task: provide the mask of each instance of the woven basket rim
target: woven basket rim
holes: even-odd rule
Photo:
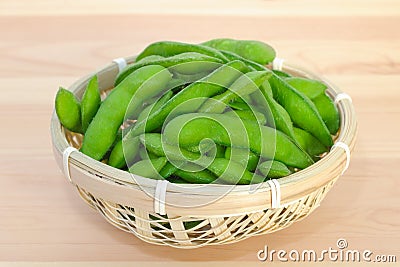
[[[346,152],[342,149],[338,148],[330,151],[327,155],[317,162],[305,169],[284,177],[278,179],[282,189],[290,187],[302,187],[295,190],[292,195],[285,195],[282,192],[282,201],[288,203],[300,198],[332,180],[337,174],[341,172],[346,161]],[[92,178],[101,178],[130,188],[138,186],[152,189],[154,190],[157,184],[157,180],[147,178],[134,175],[136,181],[128,181],[125,175],[133,175],[125,171],[117,169],[93,159],[80,152],[71,155],[70,164],[82,169],[90,169],[95,174]],[[200,186],[195,184],[177,184],[169,183],[167,190],[168,193],[189,194],[196,196],[215,196],[226,190],[228,186],[232,188],[229,194],[241,195],[246,194],[255,187],[252,185],[237,185],[209,184],[207,192],[195,189]],[[337,105],[339,111],[341,124],[340,127],[340,132],[335,141],[339,141],[348,145],[351,151],[355,143],[357,129],[357,125],[354,108],[350,101],[340,101]],[[53,148],[55,155],[59,157],[65,149],[70,146],[65,135],[64,130],[59,121],[54,110],[51,121],[51,132],[53,143]],[[324,78],[302,68],[289,64],[285,63],[283,70],[287,71],[296,75],[320,80],[324,82],[328,85],[328,94],[334,98],[337,94],[342,93],[338,88]],[[109,75],[114,76],[118,73],[118,69],[115,63],[111,63],[84,77],[72,84],[69,89],[75,94],[86,85],[90,77],[95,74],[99,74],[99,83],[102,75]],[[258,184],[258,192],[269,192],[270,188],[267,182]],[[135,56],[125,58],[128,63],[134,62]],[[311,186],[305,185],[311,181]],[[317,184],[316,179],[319,179]]]

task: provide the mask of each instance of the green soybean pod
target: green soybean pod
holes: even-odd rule
[[[196,146],[204,139],[211,139],[216,143],[221,145],[248,148],[257,154],[265,158],[273,158],[286,164],[287,165],[303,169],[311,165],[313,161],[307,153],[302,149],[291,139],[281,132],[272,128],[248,121],[221,114],[197,113],[191,113],[178,116],[170,121],[164,129],[163,134],[167,143],[174,144],[184,148]]]
[[[319,155],[325,152],[327,152],[327,148],[317,139],[312,135],[306,131],[303,130],[295,127],[294,130],[295,135],[297,143],[312,157],[317,160]]]
[[[153,110],[156,103],[152,103],[154,104],[151,104],[145,107],[139,114],[136,120],[136,122],[138,121],[142,121],[146,119],[149,115],[151,111],[152,110]]]
[[[206,143],[202,149],[197,150],[196,148],[200,147],[198,146],[191,149],[193,150],[187,149],[190,151],[198,153],[201,153],[208,156],[215,157],[224,157],[225,153],[226,147],[222,145],[210,143]],[[200,145],[201,147],[201,144]]]
[[[123,122],[125,114],[131,99],[139,88],[145,91],[147,87],[151,91],[155,87],[160,88],[164,88],[171,78],[171,74],[163,67],[155,65],[151,65],[140,68],[131,74],[120,84],[116,87],[114,89],[102,103],[98,111],[89,126],[85,134],[81,148],[81,152],[97,160],[101,160],[105,154],[114,142],[118,130]]]
[[[251,71],[262,71],[269,70],[268,68],[263,65],[248,59],[244,58],[241,56],[237,54],[230,51],[221,50],[221,51],[228,59],[232,61],[237,60],[241,61],[249,67]]]
[[[225,152],[225,158],[229,160],[229,159],[237,162],[241,164],[246,167],[246,169],[250,171],[254,171],[256,168],[259,161],[259,156],[251,151],[251,150],[244,148],[236,148],[227,147],[226,151]]]
[[[241,118],[243,120],[247,120],[251,121],[256,122],[261,125],[265,125],[267,122],[267,120],[264,114],[255,110],[233,110],[229,111],[224,113],[224,114]]]
[[[56,113],[62,125],[67,129],[71,131],[80,133],[82,132],[81,121],[81,107],[79,101],[73,93],[61,87],[60,87],[57,93],[55,101],[55,107]]]
[[[178,167],[169,162],[167,162],[165,166],[160,170],[159,174],[165,179],[169,177],[175,173],[178,169]]]
[[[136,59],[140,60],[151,55],[157,55],[165,57],[170,57],[175,55],[184,53],[189,52],[194,52],[217,58],[225,62],[229,60],[219,51],[213,48],[206,46],[195,44],[191,44],[179,42],[167,41],[161,41],[159,42],[153,43],[148,46],[138,55]]]
[[[204,103],[197,112],[218,113],[222,113],[226,108],[229,102],[239,97],[251,94],[253,92],[259,89],[258,87],[269,77],[271,73],[266,71],[256,71],[252,72],[249,72],[243,75],[236,80],[225,92],[214,97],[204,102]]]
[[[120,72],[117,77],[115,81],[115,87],[122,81],[130,74],[136,70],[144,66],[151,65],[158,65],[162,66],[166,68],[173,68],[171,67],[176,66],[175,70],[181,73],[186,74],[193,74],[210,70],[217,68],[223,61],[217,58],[212,57],[205,55],[193,52],[189,52],[176,55],[171,57],[165,58],[158,58],[150,60],[145,59],[136,63],[129,65]],[[182,65],[183,64],[185,65],[178,67],[178,65]]]
[[[270,81],[274,96],[280,105],[281,104],[289,114],[293,122],[297,125],[311,133],[321,141],[325,146],[329,147],[333,145],[333,140],[328,129],[325,124],[313,102],[279,77],[273,74],[268,81]]]
[[[276,70],[272,70],[272,72],[276,74],[278,76],[282,78],[288,78],[292,77],[290,74],[284,71]]]
[[[101,100],[99,90],[99,89],[97,74],[90,79],[88,84],[81,101],[81,113],[82,129],[85,133],[91,121],[97,112],[99,107],[101,103]]]
[[[141,147],[139,150],[139,156],[141,160],[151,159],[158,158],[158,156],[146,150],[145,148]]]
[[[169,98],[167,97],[172,95],[171,94],[172,92],[168,94],[166,94],[165,98],[154,97],[156,96],[163,92],[167,90],[166,85],[164,82],[163,86],[154,86],[148,85],[138,89],[133,96],[130,102],[126,111],[125,118],[128,119],[132,117],[136,112],[136,111],[140,105],[144,102],[148,101],[150,103],[154,104],[154,107],[158,108],[164,104]],[[149,79],[148,83],[152,83],[153,81],[156,85],[159,81],[154,80],[159,78]],[[159,104],[156,103],[160,101],[163,101]]]
[[[162,138],[160,133],[146,133],[139,136],[140,141],[147,150],[155,155],[159,157],[166,157],[166,151],[170,153],[168,153],[168,158],[178,161],[194,161],[198,160],[201,156],[201,154],[188,151],[180,148],[176,146],[170,145],[162,142]]]
[[[331,134],[336,134],[340,126],[340,119],[338,110],[331,98],[327,95],[323,94],[313,99],[313,102]]]
[[[221,50],[230,51],[239,55],[244,58],[251,60],[257,63],[265,65],[274,60],[276,53],[274,49],[269,45],[265,43],[259,41],[249,40],[238,40],[226,38],[220,38],[218,39],[214,39],[203,43],[204,45],[212,47]]]
[[[209,165],[209,161],[204,158],[200,158],[200,155],[167,143],[163,143],[161,139],[161,134],[153,133],[147,133],[140,136],[141,141],[148,150],[161,157],[167,157],[170,159],[187,162],[189,161],[204,167],[208,169],[218,177],[220,177],[223,182],[229,184],[248,184],[254,182],[261,182],[263,178],[246,170],[244,166],[239,163],[222,158],[215,158]]]
[[[136,58],[135,63],[140,63],[138,62],[142,63],[147,62],[145,63],[154,62],[156,60],[161,60],[165,58],[165,57],[158,55],[150,55],[146,57],[140,59]]]
[[[120,169],[124,167],[126,162],[130,162],[137,155],[138,151],[141,152],[141,158],[144,159],[142,150],[139,151],[139,137],[134,137],[135,140],[125,145],[125,150],[123,147],[123,143],[122,138],[123,132],[128,132],[132,128],[134,124],[128,128],[124,130],[119,130],[118,136],[122,137],[116,142],[116,144],[111,151],[110,159],[108,164],[112,166]],[[165,103],[172,97],[173,93],[172,91],[168,91],[156,102],[144,108],[137,118],[136,123],[142,122],[149,116],[156,111]]]
[[[138,137],[131,139],[133,140],[124,146],[126,147],[122,147],[123,143],[120,141],[117,142],[111,151],[108,161],[108,164],[113,167],[121,169],[127,165],[128,165],[132,164],[137,155],[139,151],[139,146],[140,144],[139,137]],[[120,150],[124,152],[122,154],[114,152]]]
[[[331,98],[325,93],[327,86],[323,83],[317,80],[308,79],[304,78],[294,77],[286,80],[287,82],[310,99],[313,102],[331,134],[336,134],[339,128],[340,120],[338,111]]]
[[[166,90],[173,91],[171,92],[176,93],[180,91],[188,85],[189,83],[184,80],[177,77],[173,77],[169,83],[168,83],[166,87],[167,87]]]
[[[250,110],[250,106],[244,102],[239,99],[241,98],[239,98],[233,101],[228,103],[228,106],[236,110],[245,111]]]
[[[130,173],[138,175],[144,177],[158,180],[163,179],[160,175],[159,173],[162,168],[166,165],[167,161],[166,157],[161,157],[159,158],[142,160],[137,162],[130,167],[129,170]]]
[[[172,77],[175,79],[179,80],[181,84],[186,84],[195,82],[202,79],[211,73],[208,71],[191,74],[184,74],[177,72],[172,69],[173,70],[171,70],[174,76]],[[184,66],[183,66],[181,67],[186,67]]]
[[[183,170],[177,169],[174,174],[187,182],[197,184],[206,184],[213,183],[217,178],[212,172],[208,170],[204,170],[193,172],[191,172]]]
[[[152,114],[158,110],[160,108],[173,96],[173,92],[172,91],[168,91],[154,103],[148,106],[144,109],[142,111],[139,115],[136,121],[136,123],[138,123],[145,120]]]
[[[278,178],[286,176],[291,174],[292,172],[286,165],[278,161],[272,160],[271,161],[267,161],[263,162],[259,165],[258,170],[264,175],[269,178]]]
[[[293,124],[289,114],[278,102],[276,102],[272,95],[272,90],[268,81],[265,81],[260,88],[260,91],[263,97],[262,99],[259,94],[255,95],[254,100],[264,111],[267,116],[267,120],[270,122],[270,126],[275,128],[281,131],[294,140],[295,140],[293,129]]]
[[[326,91],[327,87],[325,84],[317,80],[310,79],[299,77],[290,77],[292,78],[287,78],[285,81],[294,88],[302,93],[306,96],[311,100],[313,100],[324,93]]]
[[[161,127],[164,121],[170,113],[180,105],[187,103],[191,104],[187,107],[189,110],[197,110],[203,102],[199,101],[197,102],[197,106],[195,106],[191,99],[196,99],[200,100],[203,98],[211,97],[224,91],[226,87],[230,86],[238,77],[248,70],[247,66],[243,63],[239,61],[233,61],[222,66],[211,73],[203,79],[197,82],[191,84],[175,95],[158,110],[145,121],[135,124],[134,128],[125,135],[124,139],[128,139],[132,137],[143,133],[144,132],[148,132]],[[181,108],[180,111],[185,114],[188,111]]]
[[[251,184],[263,182],[264,178],[247,170],[242,164],[223,158],[215,158],[213,162],[206,168],[216,175],[220,179],[225,183],[230,184]]]

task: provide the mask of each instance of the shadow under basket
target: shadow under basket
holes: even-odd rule
[[[308,168],[277,180],[278,185],[268,182],[255,185],[239,185],[235,186],[216,184],[206,185],[163,183],[159,181],[142,177],[114,168],[87,156],[72,147],[79,148],[82,141],[82,136],[63,129],[54,111],[51,122],[51,131],[54,154],[57,162],[67,178],[77,189],[80,195],[90,206],[99,211],[108,222],[120,229],[131,233],[146,242],[180,248],[196,248],[209,245],[234,243],[252,236],[270,233],[283,229],[304,218],[317,208],[324,197],[347,168],[350,160],[350,152],[354,147],[357,129],[356,117],[350,98],[328,82],[309,72],[293,66],[285,64],[283,70],[295,76],[305,77],[322,80],[329,86],[327,93],[334,99],[339,110],[341,123],[339,132],[335,138],[335,145],[323,158]],[[80,98],[91,76],[97,73],[101,91],[111,88],[119,70],[117,64],[113,63],[73,84],[69,89]],[[129,64],[134,61],[134,56],[126,59]]]

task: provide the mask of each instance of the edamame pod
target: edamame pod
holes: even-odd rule
[[[200,72],[211,70],[217,68],[223,61],[219,59],[205,55],[197,53],[191,52],[180,54],[171,57],[152,60],[144,60],[127,66],[123,71],[119,73],[115,81],[115,87],[126,78],[130,74],[136,70],[144,66],[151,65],[159,65],[168,68],[175,66],[178,68],[175,70],[184,74],[194,74]],[[181,64],[185,64],[182,67],[177,67]]]
[[[141,147],[140,146],[139,152],[139,156],[141,160],[149,159],[153,159],[158,158],[158,156],[146,150],[145,148]]]
[[[165,128],[163,134],[166,141],[171,144],[178,144],[182,147],[192,147],[198,145],[202,140],[207,138],[212,140],[216,143],[226,146],[232,146],[244,148],[248,148],[257,154],[265,158],[274,158],[288,165],[302,169],[311,165],[313,161],[307,154],[282,132],[266,126],[262,126],[255,123],[244,120],[236,119],[230,116],[223,114],[193,113],[178,116],[169,122]]]
[[[207,150],[206,154],[207,156],[218,157],[224,157],[225,155],[225,153],[226,147],[222,145],[216,144],[216,145],[211,147],[211,148]]]
[[[97,160],[101,160],[107,151],[114,142],[117,132],[123,122],[126,110],[132,97],[139,88],[145,91],[147,87],[151,91],[154,87],[159,88],[164,88],[171,78],[171,74],[163,67],[155,65],[150,65],[141,68],[132,73],[120,84],[116,87],[112,91],[100,106],[98,111],[90,124],[85,134],[81,148],[81,152]]]
[[[275,50],[269,45],[265,43],[259,41],[249,40],[238,40],[226,38],[222,38],[218,39],[214,39],[203,43],[204,45],[212,47],[221,50],[230,51],[235,53],[245,58],[264,65],[270,62],[272,62],[276,55]]]
[[[272,70],[272,72],[276,74],[278,76],[282,78],[288,78],[292,77],[289,73],[282,71],[276,70]]]
[[[143,177],[159,180],[160,179],[164,179],[159,175],[160,170],[164,167],[168,160],[164,157],[159,157],[161,158],[152,159],[148,159],[136,162],[136,163],[129,168],[129,172]]]
[[[154,103],[148,106],[144,109],[142,111],[139,115],[136,121],[136,123],[138,123],[145,120],[152,114],[158,110],[160,108],[173,96],[173,92],[172,91],[168,91],[160,98]]]
[[[330,132],[332,134],[336,134],[339,128],[340,124],[340,119],[337,107],[329,96],[325,94],[322,94],[314,99],[313,101],[318,111]]]
[[[286,176],[292,173],[290,169],[282,163],[278,161],[273,160],[271,161],[266,161],[262,163],[258,166],[258,169],[261,173],[269,178],[278,178]]]
[[[159,174],[165,179],[169,177],[175,173],[178,169],[178,167],[174,165],[169,162],[167,162],[165,166],[160,170]]]
[[[174,174],[187,182],[191,183],[200,184],[208,184],[214,182],[217,178],[212,172],[208,170],[204,170],[193,172],[191,172],[183,170],[177,169]]]
[[[294,88],[302,93],[306,96],[311,100],[313,100],[324,93],[326,91],[327,87],[326,85],[321,82],[316,80],[299,77],[293,77],[285,79],[286,82]]]
[[[98,84],[98,80],[97,75],[96,75],[92,77],[88,83],[87,87],[82,98],[81,105],[81,111],[82,131],[85,133],[91,121],[97,112],[99,107],[101,103],[101,101]]]
[[[275,100],[272,96],[272,90],[268,81],[267,81],[262,84],[260,90],[262,94],[263,99],[256,95],[254,99],[262,108],[269,117],[272,115],[272,118],[266,119],[270,122],[270,126],[277,129],[281,131],[294,140],[295,140],[293,129],[293,124],[291,119],[287,111],[278,103]]]
[[[327,151],[327,148],[317,139],[312,135],[306,131],[303,130],[299,128],[294,127],[294,131],[296,139],[298,143],[309,155],[315,159],[318,159],[318,155],[319,155]]]
[[[339,118],[339,114],[337,109],[331,98],[325,93],[327,86],[323,83],[319,81],[315,80],[297,77],[293,77],[286,80],[287,82],[310,99],[316,107],[321,117],[329,130],[331,134],[336,134],[339,128],[340,119]]]
[[[139,151],[139,146],[140,142],[138,137],[135,137],[124,148],[121,146],[123,145],[122,141],[118,141],[115,145],[111,151],[108,161],[108,164],[113,167],[121,169],[125,166],[127,165],[131,165],[136,157]],[[116,151],[122,150],[122,153],[116,153]]]
[[[184,53],[189,52],[194,52],[210,56],[211,57],[218,58],[224,62],[228,61],[226,57],[219,51],[213,48],[208,47],[208,46],[192,44],[178,42],[166,41],[159,42],[153,43],[148,46],[137,56],[137,60],[141,60],[141,59],[150,55],[157,55],[165,57],[170,57],[175,55]]]
[[[253,110],[232,110],[225,113],[224,114],[231,116],[238,117],[242,119],[243,120],[247,120],[251,121],[256,122],[261,125],[265,125],[267,122],[266,118],[263,113]]]
[[[175,79],[179,79],[181,83],[182,84],[186,84],[195,82],[202,79],[211,73],[207,71],[208,72],[201,72],[193,74],[184,74],[177,72],[173,72],[174,76],[172,77]]]
[[[191,84],[175,95],[157,111],[149,117],[146,121],[136,124],[134,128],[125,135],[124,139],[128,139],[141,133],[148,132],[161,127],[168,115],[179,106],[181,106],[180,111],[183,113],[197,110],[205,100],[205,98],[213,96],[224,91],[226,87],[230,86],[237,78],[248,70],[246,65],[239,61],[233,61],[222,66],[203,79],[197,82]],[[201,101],[189,101],[192,99],[196,99]],[[183,105],[186,108],[182,108]]]
[[[251,71],[262,71],[269,70],[269,69],[265,67],[265,66],[251,60],[245,58],[235,53],[228,51],[223,50],[221,51],[230,61],[238,60],[244,63],[249,67]]]
[[[228,103],[228,106],[236,110],[238,110],[245,111],[250,110],[250,106],[246,103],[243,100],[242,102],[239,98],[237,99],[232,102]]]
[[[235,147],[234,148],[228,147],[225,152],[225,158],[228,159],[235,161],[241,164],[246,167],[248,171],[254,171],[259,161],[259,156],[251,151],[251,150],[243,148],[239,148]]]
[[[151,133],[148,133],[141,135],[140,139],[148,151],[152,152],[158,156],[162,157],[166,157],[169,159],[193,163],[205,167],[226,183],[231,184],[247,184],[255,182],[261,182],[263,178],[248,171],[239,163],[222,158],[216,158],[211,161],[206,157],[200,158],[200,155],[167,143],[163,143],[161,139],[161,134]]]
[[[249,172],[242,164],[223,158],[215,158],[211,164],[206,168],[213,173],[220,179],[224,182],[228,184],[251,184],[263,182],[264,178],[256,174]]]
[[[297,125],[311,133],[321,141],[325,146],[329,147],[333,145],[333,141],[329,131],[314,104],[310,100],[279,77],[274,74],[269,78],[273,92],[274,97],[286,110],[289,114],[293,122]]]
[[[207,100],[204,103],[200,108],[198,112],[217,113],[222,113],[225,109],[229,102],[239,97],[246,96],[259,89],[258,87],[270,76],[271,72],[261,71],[253,71],[245,74],[238,78],[225,92]]]
[[[71,131],[80,133],[82,132],[81,121],[81,109],[79,101],[73,93],[61,87],[60,87],[57,93],[55,101],[55,107],[56,113],[62,125],[67,129]]]

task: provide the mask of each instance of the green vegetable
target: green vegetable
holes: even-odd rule
[[[123,71],[119,73],[115,81],[115,86],[122,82],[127,76],[136,70],[144,66],[153,65],[159,65],[168,68],[175,66],[175,71],[185,74],[193,74],[217,68],[223,61],[217,58],[212,57],[205,55],[193,52],[189,52],[176,55],[171,57],[165,58],[157,58],[150,60],[143,60],[132,64],[127,66]],[[178,66],[183,64],[183,66]]]
[[[246,167],[246,169],[250,171],[254,171],[256,168],[258,164],[259,160],[259,156],[250,150],[246,148],[230,147],[228,147],[225,152],[225,158],[228,159],[232,160],[241,164]]]
[[[193,113],[178,116],[171,121],[166,125],[163,134],[167,143],[178,145],[183,148],[197,146],[202,140],[207,138],[213,140],[215,143],[226,146],[232,146],[244,148],[248,148],[255,153],[265,158],[274,158],[290,166],[301,168],[305,168],[312,164],[313,160],[287,136],[279,131],[266,126],[262,126],[255,123],[244,120],[236,119],[234,117],[223,114]]]
[[[213,97],[204,102],[204,104],[200,107],[199,112],[218,113],[222,113],[225,109],[228,103],[239,97],[244,97],[242,96],[248,95],[255,91],[259,89],[258,87],[270,76],[270,72],[262,71],[254,71],[240,77],[232,84],[230,88],[223,93]]]
[[[81,119],[81,107],[79,101],[72,92],[60,87],[57,93],[55,101],[55,107],[56,113],[62,125],[67,129],[71,131],[80,133],[82,132]]]
[[[321,117],[329,130],[331,134],[336,134],[339,128],[340,124],[340,119],[338,110],[331,98],[325,94],[322,94],[314,99],[313,101]]]
[[[110,93],[106,99],[104,100],[95,116],[89,126],[85,134],[81,148],[81,152],[97,160],[101,160],[107,151],[114,142],[118,130],[122,124],[124,119],[125,113],[132,98],[140,87],[144,91],[154,91],[160,88],[164,88],[166,84],[170,81],[171,75],[168,70],[160,66],[154,65],[150,65],[141,68],[132,73]]]
[[[204,45],[212,47],[221,50],[229,51],[237,54],[244,58],[251,60],[257,63],[265,65],[266,64],[273,61],[276,55],[275,50],[269,45],[265,43],[259,41],[249,40],[237,40],[225,38],[218,39],[214,39],[203,43]]]
[[[84,133],[87,129],[91,121],[97,112],[98,109],[100,105],[101,101],[98,84],[98,81],[97,76],[93,76],[91,80],[89,82],[82,98],[81,105],[81,113],[82,129]]]
[[[166,165],[167,161],[168,160],[164,157],[159,157],[161,158],[141,160],[137,162],[129,168],[129,172],[140,176],[159,180],[159,179],[163,179],[160,175],[159,173],[162,168]]]
[[[313,100],[324,93],[326,91],[327,87],[326,85],[319,81],[305,78],[297,77],[292,77],[285,80],[285,81],[294,88],[302,93],[306,96],[311,100]]]
[[[303,130],[295,127],[294,132],[296,140],[301,147],[312,157],[315,159],[318,159],[318,156],[323,153],[327,151],[328,151],[326,147],[317,139],[312,135],[306,131]]]
[[[269,178],[278,178],[286,176],[292,173],[290,169],[286,167],[286,165],[278,161],[273,160],[269,161],[266,161],[260,164],[258,168],[261,173]]]
[[[150,55],[157,55],[165,57],[169,57],[184,53],[190,52],[194,52],[202,54],[222,60],[224,62],[228,61],[226,57],[219,51],[215,49],[205,46],[201,45],[191,44],[178,42],[164,41],[153,43],[148,46],[138,55],[136,59],[139,60],[146,57]]]
[[[329,131],[321,117],[315,105],[305,96],[279,77],[273,74],[269,80],[272,88],[273,94],[276,99],[286,110],[294,123],[312,134],[320,140],[325,146],[329,147],[333,145],[333,141]]]

